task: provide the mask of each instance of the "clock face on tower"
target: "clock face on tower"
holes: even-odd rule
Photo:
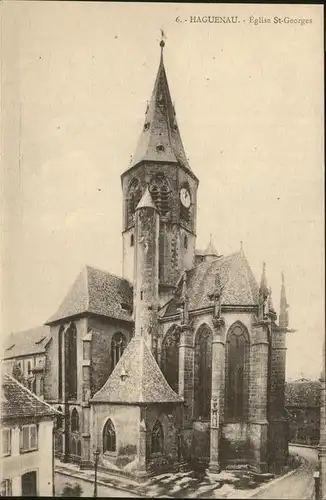
[[[185,208],[189,208],[191,204],[191,200],[189,191],[185,188],[181,188],[180,193],[180,200],[182,204]]]

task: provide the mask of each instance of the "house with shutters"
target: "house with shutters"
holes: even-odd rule
[[[0,467],[1,485],[1,496],[54,496],[54,481],[53,425],[56,418],[60,416],[59,412],[38,397],[7,373],[3,375],[1,394],[1,411],[0,415],[1,429],[1,463]]]
[[[196,249],[198,179],[186,155],[168,83],[164,61],[164,42],[161,41],[159,67],[136,150],[131,163],[121,176],[123,210],[122,231],[122,276],[118,277],[106,271],[87,266],[82,270],[55,313],[46,323],[51,340],[45,350],[49,365],[44,381],[44,398],[66,416],[56,427],[56,454],[62,461],[78,463],[82,468],[93,467],[93,450],[99,448],[99,468],[120,476],[131,476],[140,480],[152,475],[177,469],[206,467],[212,475],[223,469],[246,468],[261,472],[282,467],[287,457],[287,422],[284,403],[286,336],[288,329],[288,307],[282,275],[279,316],[273,306],[271,290],[268,285],[266,267],[263,263],[260,283],[256,280],[242,247],[229,255],[220,255],[211,239],[205,251]]]

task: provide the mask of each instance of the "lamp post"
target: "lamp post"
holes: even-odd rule
[[[97,447],[96,449],[93,453],[94,459],[94,495],[92,496],[97,497],[97,470],[99,457],[100,451]]]

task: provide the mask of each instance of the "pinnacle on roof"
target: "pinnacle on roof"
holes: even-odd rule
[[[288,327],[288,314],[287,310],[289,306],[288,307],[286,296],[284,280],[284,275],[282,272],[281,278],[282,276],[282,281],[280,299],[280,308],[279,321],[279,325],[282,327]]]
[[[170,92],[164,65],[163,50],[165,44],[162,39],[160,43],[161,50],[160,61],[158,71],[151,98],[146,110],[144,127],[141,133],[131,167],[143,161],[163,161],[183,165],[186,169],[191,170],[185,153],[178,126],[175,111]]]
[[[136,208],[136,210],[138,210],[144,208],[152,208],[157,211],[157,209],[152,199],[148,186],[147,186],[145,191]]]
[[[269,287],[268,304],[268,309],[271,311],[275,311],[272,298],[272,291],[271,287]]]
[[[259,291],[262,296],[268,297],[269,293],[269,289],[267,284],[266,273],[266,264],[267,263],[263,262],[262,270],[262,274],[261,279]]]
[[[205,251],[205,255],[210,256],[214,256],[218,257],[220,256],[217,251],[213,243],[212,238],[212,234],[210,234],[210,240],[208,245]]]

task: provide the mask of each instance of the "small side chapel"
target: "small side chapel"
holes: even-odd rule
[[[224,256],[217,252],[211,239],[206,251],[196,250],[197,198],[198,180],[190,166],[184,149],[168,84],[163,57],[164,42],[160,41],[160,62],[152,95],[146,110],[144,124],[132,163],[121,177],[123,197],[123,278],[87,266],[80,274],[56,313],[48,322],[53,340],[49,353],[51,364],[45,388],[47,400],[63,411],[66,418],[58,423],[56,434],[56,453],[61,460],[79,463],[81,467],[93,467],[93,449],[100,449],[99,467],[119,475],[131,476],[140,480],[162,472],[204,467],[213,475],[223,469],[246,468],[259,472],[280,468],[287,458],[288,449],[284,394],[288,309],[283,276],[279,316],[275,312],[264,263],[259,286],[255,278],[243,250]]]

